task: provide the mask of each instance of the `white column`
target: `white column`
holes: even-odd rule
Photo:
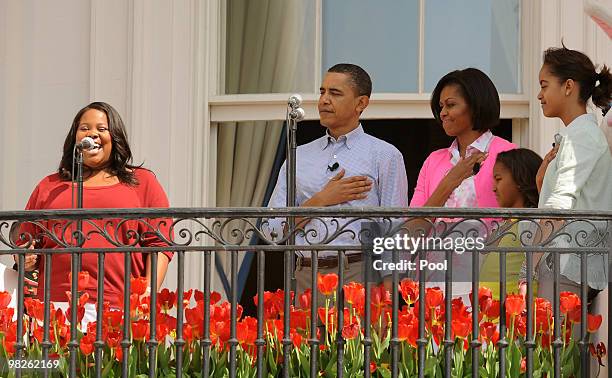
[[[541,66],[544,51],[550,47],[560,47],[562,40],[566,47],[582,51],[589,56],[596,65],[607,64],[612,64],[612,44],[609,39],[583,11],[584,0],[542,0],[540,1],[525,1],[521,4],[526,8],[523,14],[526,28],[530,30],[529,34],[523,35],[524,53],[528,55],[525,64],[525,92],[529,95],[530,107],[529,142],[528,147],[543,155],[550,150],[554,134],[564,126],[559,119],[550,119],[543,116],[537,95],[539,91],[538,74]],[[600,117],[601,113],[596,109],[588,109]],[[606,4],[612,5],[612,0],[605,0]]]
[[[145,167],[153,170],[168,193],[171,206],[176,207],[192,206],[197,207],[210,206],[209,193],[215,189],[208,184],[210,161],[209,147],[211,143],[208,108],[207,104],[208,98],[209,60],[218,57],[210,51],[211,20],[210,12],[215,2],[189,1],[163,1],[133,0],[131,27],[130,70],[128,103],[131,144],[137,162],[144,162]],[[187,253],[185,269],[185,288],[202,288],[204,266],[201,254]],[[172,288],[176,287],[176,260],[172,261],[165,285]]]
[[[89,98],[90,102],[97,101],[104,101],[114,106],[126,121],[128,120],[129,76],[130,65],[131,17],[132,1],[120,0],[91,0],[90,46],[90,85]]]

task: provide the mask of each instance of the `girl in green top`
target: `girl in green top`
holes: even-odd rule
[[[543,158],[531,150],[520,148],[503,152],[498,154],[493,170],[494,191],[499,206],[503,208],[537,208],[539,197],[535,179]],[[521,233],[520,221],[509,219],[507,224],[501,226],[499,230],[504,230],[507,234],[500,239],[498,246],[503,247],[517,247],[517,253],[506,253],[506,273],[507,291],[514,294],[519,292],[520,271],[525,259],[525,254],[519,252],[521,245],[520,239]],[[498,253],[490,253],[485,256],[480,273],[481,285],[490,288],[494,298],[499,299],[499,292],[500,270]]]

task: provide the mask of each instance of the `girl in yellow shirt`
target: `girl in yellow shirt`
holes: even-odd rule
[[[493,170],[494,191],[499,206],[503,208],[537,208],[539,197],[535,179],[543,158],[531,150],[520,148],[503,152],[498,154]],[[525,254],[520,251],[521,243],[519,222],[515,219],[509,219],[506,224],[499,227],[508,234],[501,238],[498,244],[499,247],[516,247],[518,252],[510,252],[506,254],[506,272],[507,292],[512,293],[518,293],[521,267],[525,260]],[[495,299],[499,299],[500,266],[498,253],[491,253],[486,255],[482,264],[480,273],[481,285],[490,288]]]

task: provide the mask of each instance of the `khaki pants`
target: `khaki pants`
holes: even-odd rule
[[[296,267],[295,275],[296,281],[296,296],[302,293],[307,289],[317,290],[317,282],[312,283],[312,267],[303,267],[299,265],[299,258]],[[348,284],[350,282],[355,282],[364,283],[363,273],[363,261],[354,262],[349,264],[345,261],[344,267],[343,280],[344,284]],[[328,274],[333,273],[338,274],[338,267],[333,268],[319,268],[317,273],[324,274]],[[324,295],[317,291],[317,306],[321,307],[325,306],[325,301],[326,297]]]

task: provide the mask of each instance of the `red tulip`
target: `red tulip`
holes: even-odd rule
[[[201,324],[203,324],[203,319],[204,314],[202,310],[201,312],[197,307],[195,308],[189,308],[185,309],[185,317],[186,323],[190,324],[191,326],[195,326]]]
[[[177,326],[177,319],[174,317],[167,314],[161,313],[160,313],[156,316],[158,316],[157,321],[157,323],[162,323],[167,325],[171,329],[175,329]]]
[[[28,297],[24,301],[25,308],[27,313],[34,318],[39,321],[44,321],[44,303],[37,299],[32,298]],[[55,311],[53,307],[50,311],[51,314]]]
[[[210,300],[210,305],[215,304],[221,300],[221,296],[218,292],[212,291],[209,296]],[[204,294],[203,292],[199,290],[195,290],[194,293],[194,298],[196,302],[203,301],[204,301]]]
[[[131,278],[130,282],[131,292],[132,294],[136,294],[140,296],[144,295],[148,286],[148,283],[146,277],[138,277],[136,278]]]
[[[62,325],[66,324],[67,320],[65,315],[63,311],[62,310],[58,308],[55,312],[56,313],[51,313],[52,315],[52,320],[58,325]]]
[[[338,284],[338,278],[337,274],[332,273],[323,275],[319,273],[317,277],[317,283],[318,289],[323,295],[328,296],[332,295],[336,289]]]
[[[0,294],[0,309],[6,309],[10,303],[11,299],[11,294],[5,291],[1,291]]]
[[[580,304],[570,311],[568,313],[566,319],[573,323],[580,323],[581,321],[581,306]]]
[[[358,337],[360,333],[360,328],[361,330],[359,323],[356,321],[354,321],[350,323],[345,325],[344,326],[342,330],[342,337],[347,340],[349,340],[354,339]]]
[[[15,308],[6,308],[0,310],[0,333],[3,333],[7,331],[9,326],[12,321],[15,312]]]
[[[491,305],[492,297],[492,293],[491,289],[485,287],[481,287],[479,288],[478,297],[479,307],[480,311],[485,312],[487,308]],[[471,292],[469,296],[472,308],[474,307],[473,302],[473,297]]]
[[[416,348],[416,341],[418,337],[418,325],[416,321],[411,323],[398,323],[398,338],[402,341],[407,341],[412,347]]]
[[[380,309],[381,308],[391,304],[392,303],[391,298],[389,291],[385,289],[383,284],[376,286],[372,287],[371,292],[371,304],[372,306]]]
[[[454,337],[467,338],[471,331],[471,324],[468,320],[467,322],[461,319],[453,319],[452,322],[452,329]]]
[[[121,340],[122,334],[120,331],[109,331],[106,336],[106,342],[110,348],[114,348],[120,346],[120,344],[119,344]]]
[[[129,298],[130,305],[130,309],[129,316],[133,318],[137,317],[137,312],[139,311],[144,314],[148,314],[149,304],[150,300],[150,296],[145,296],[141,298],[138,294],[134,293],[130,293]],[[123,304],[125,299],[122,291],[118,295],[119,299],[119,303]]]
[[[518,315],[524,311],[525,307],[525,301],[522,295],[516,294],[511,294],[506,297],[506,312],[509,317]]]
[[[536,332],[548,332],[550,328],[550,324],[552,323],[552,307],[551,303],[547,300],[543,298],[535,298],[535,316]]]
[[[491,322],[483,322],[480,326],[480,331],[481,335],[480,335],[482,339],[487,340],[493,342],[493,340],[497,331],[497,325]]]
[[[123,312],[118,310],[113,310],[111,311],[104,311],[103,313],[105,321],[105,326],[107,327],[111,330],[119,330],[121,326],[121,324],[123,317]]]
[[[405,279],[400,282],[399,290],[405,302],[409,305],[413,304],[418,300],[419,292],[419,284],[411,279]]]
[[[471,319],[471,315],[468,311],[467,307],[464,304],[462,299],[458,297],[451,300],[451,304],[452,316],[453,319],[460,319],[464,321],[470,321]]]
[[[82,353],[86,356],[88,356],[93,353],[94,349],[93,342],[94,344],[95,340],[94,335],[88,334],[84,336],[83,336],[80,341],[80,349]]]
[[[380,285],[371,288],[371,320],[373,324],[377,323],[382,316],[383,322],[387,321],[385,314],[391,311],[387,308],[391,303],[391,297],[389,291],[385,289],[384,285]]]
[[[118,347],[120,346],[114,348],[115,358],[115,360],[119,362],[122,360],[123,356],[123,352],[122,347]]]
[[[156,329],[156,338],[159,344],[165,342],[166,336],[170,334],[170,329],[169,325],[164,323],[158,322]]]
[[[577,307],[581,305],[580,298],[576,294],[571,292],[566,291],[560,293],[560,312],[566,315],[570,312],[575,311]]]
[[[56,331],[57,335],[59,338],[59,344],[61,348],[65,348],[67,346],[68,342],[70,339],[70,328],[67,324],[63,324],[61,325],[56,325]]]
[[[219,302],[221,299],[221,294],[217,292],[214,291],[210,293],[210,302],[211,304],[215,304]]]
[[[185,343],[190,344],[192,342],[193,338],[193,330],[191,325],[189,324],[184,324],[183,329],[183,339],[187,342]],[[237,327],[237,331],[238,333],[238,329]]]
[[[171,309],[175,306],[177,298],[176,293],[171,291],[166,288],[164,288],[158,294],[157,302],[161,306],[163,310],[167,311]]]
[[[132,323],[132,334],[134,339],[137,340],[144,341],[149,335],[149,321],[145,320],[139,320]]]
[[[443,325],[435,324],[431,326],[431,332],[436,343],[436,344],[440,345],[444,336],[444,329]]]
[[[229,323],[230,319],[231,309],[231,305],[229,302],[225,302],[219,305],[215,305],[210,307],[211,311],[211,320],[216,322],[220,321],[224,321]],[[238,304],[236,310],[236,317],[238,321],[242,316],[243,309],[241,305]]]
[[[526,314],[522,313],[515,317],[515,335],[519,335],[525,337],[526,335]]]
[[[41,325],[40,327],[37,322],[33,322],[33,328],[34,328],[32,333],[34,337],[38,342],[40,345],[43,341],[44,333],[44,329]],[[55,334],[52,329],[50,329],[49,336],[50,341],[55,344]]]
[[[365,290],[363,284],[352,282],[343,286],[345,299],[346,302],[358,310],[360,313],[365,303]]]
[[[16,323],[14,323],[14,327],[10,328],[9,329],[4,335],[3,341],[2,341],[4,349],[8,356],[12,356],[15,354],[15,350],[14,345],[16,341]]]
[[[306,309],[310,309],[312,301],[312,292],[310,288],[307,288],[303,293],[299,295],[299,299],[301,308]]]
[[[85,310],[84,306],[78,306],[77,309],[77,323],[80,324],[81,324],[85,314]],[[67,316],[72,316],[71,314],[72,308],[73,307],[69,306],[66,311],[66,314],[70,314]]]
[[[335,327],[337,315],[336,309],[334,307],[327,309],[324,307],[319,307],[318,312],[319,318],[329,333],[332,334],[335,332]],[[325,318],[327,313],[327,319]]]
[[[246,345],[250,346],[254,345],[257,336],[256,332],[257,328],[257,319],[250,317],[246,317],[243,321],[237,322],[236,327],[236,336],[241,345]]]
[[[493,320],[499,317],[500,315],[500,301],[498,300],[491,300],[489,305],[484,311],[486,316],[489,320]]]
[[[595,315],[587,314],[587,329],[589,333],[593,333],[597,331],[601,325],[602,323],[602,315]]]
[[[370,372],[373,373],[377,370],[377,367],[376,362],[372,361],[370,363]]]
[[[303,342],[303,338],[301,334],[298,332],[294,330],[290,330],[290,337],[292,341],[295,348],[298,349],[299,349]]]
[[[230,336],[230,332],[229,321],[217,321],[212,323],[210,333],[211,331],[211,339],[213,340],[213,344],[218,344],[223,349]],[[282,322],[281,325],[280,323],[282,331]]]
[[[435,287],[433,288],[428,288],[426,289],[426,293],[425,300],[427,308],[431,309],[439,306],[443,303],[444,297],[444,295],[442,291],[439,287]]]
[[[264,306],[264,319],[276,319],[279,315],[283,313],[284,309],[284,291],[277,288],[277,291],[273,293],[271,292],[265,291],[263,300]],[[256,294],[253,299],[256,306],[258,305],[258,295]]]
[[[310,310],[304,309],[295,309],[291,305],[290,320],[290,327],[296,329],[307,329],[308,325],[309,316]]]
[[[193,289],[191,289],[183,293],[183,304],[184,306],[188,306],[191,300],[192,295],[193,293]]]

